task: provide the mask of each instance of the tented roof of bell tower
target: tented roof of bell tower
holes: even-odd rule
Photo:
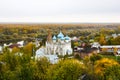
[[[48,31],[47,42],[51,43],[52,41],[52,35],[50,31]]]

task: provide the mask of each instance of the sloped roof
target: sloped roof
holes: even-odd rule
[[[13,44],[7,47],[12,48],[22,46],[19,44]]]
[[[116,48],[114,47],[119,48],[120,48],[120,45],[103,45],[105,46],[100,46],[100,48]]]

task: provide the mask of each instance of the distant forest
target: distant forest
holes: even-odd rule
[[[120,24],[111,24],[113,23],[109,24],[106,23],[102,24],[103,23],[99,24],[91,24],[93,23],[89,24],[90,23],[86,24],[77,24],[79,23],[74,24],[70,23],[72,24],[0,24],[0,44],[12,42],[16,42],[22,40],[31,41],[35,39],[35,38],[39,38],[43,39],[47,37],[48,31],[51,31],[53,35],[57,35],[61,29],[62,31],[65,35],[69,35],[71,37],[75,36],[79,37],[81,36],[86,37],[93,38],[98,35],[99,35],[100,32],[104,32],[104,34],[109,35],[113,34],[114,33],[120,33]]]

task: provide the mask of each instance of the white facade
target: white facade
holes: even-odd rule
[[[67,36],[64,36],[60,30],[60,33],[56,36],[58,37],[54,36],[53,35],[52,42],[46,42],[46,48],[45,53],[48,54],[52,54],[63,55],[63,56],[67,54],[69,55],[72,54],[71,42],[71,38]]]
[[[42,56],[45,55],[63,55],[63,56],[68,54],[68,55],[72,54],[73,50],[72,52],[71,43],[71,38],[67,36],[64,37],[64,36],[61,31],[60,32],[57,36],[58,37],[54,36],[52,36],[54,37],[50,39],[52,40],[47,40],[46,42],[46,46],[44,47],[42,47],[36,51],[36,57]]]
[[[71,38],[67,36],[64,37],[64,36],[61,31],[60,32],[57,36],[58,37],[54,36],[53,37],[53,38],[49,35],[51,38],[47,38],[50,39],[46,41],[46,46],[44,47],[39,48],[36,52],[36,59],[39,59],[41,57],[47,57],[50,62],[54,64],[55,63],[59,60],[58,59],[57,55],[63,55],[63,56],[68,54],[68,55],[72,54],[73,50],[72,52],[71,43]]]
[[[106,52],[114,52],[115,47],[117,50],[116,52],[119,54],[120,54],[120,45],[104,45],[99,47],[102,49],[104,48],[107,49]]]
[[[2,48],[4,47],[0,46],[0,52],[2,52]]]
[[[24,45],[24,41],[20,41],[16,43],[20,45],[19,47],[23,47]]]
[[[95,43],[92,43],[91,48],[99,48],[100,46],[101,45],[97,42],[93,42]]]

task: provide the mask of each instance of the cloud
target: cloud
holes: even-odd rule
[[[103,22],[107,20],[108,19],[112,19],[117,22],[120,21],[118,18],[120,13],[120,8],[119,10],[120,4],[119,6],[120,1],[118,0],[0,0],[0,23],[3,19],[3,21],[7,20],[5,21],[26,21],[28,17],[29,18],[34,20],[32,20],[31,21],[35,22],[33,21],[35,20],[37,23],[37,20],[39,20],[38,22],[43,20],[47,22],[51,21],[51,17],[53,17],[53,19],[57,19],[52,21],[55,21],[60,22],[61,19],[61,22],[64,21],[68,22],[71,21],[73,22],[78,20],[79,21],[89,21],[90,23],[92,16],[94,20],[95,16],[97,18],[95,19],[99,21],[101,20]],[[84,19],[80,20],[81,16]],[[101,17],[104,17],[104,19],[101,19]],[[68,20],[68,18],[70,19],[72,20]],[[39,18],[39,19],[35,19],[37,18]]]

